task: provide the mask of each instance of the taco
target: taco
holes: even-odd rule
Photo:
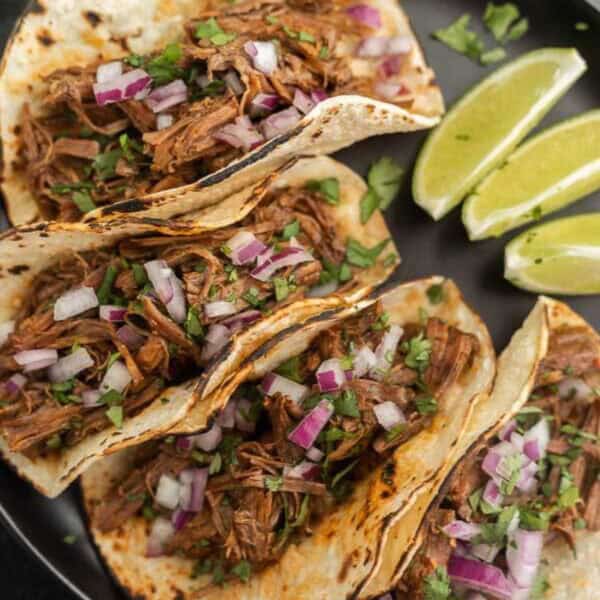
[[[381,214],[377,214],[364,226],[360,224],[359,204],[366,187],[362,179],[340,164],[324,157],[301,161],[266,184],[254,187],[220,205],[229,207],[226,215],[212,209],[186,216],[188,221],[155,223],[155,228],[187,235],[169,235],[148,232],[149,224],[123,221],[113,227],[91,229],[80,224],[42,224],[9,232],[0,240],[2,288],[0,295],[0,390],[0,447],[7,460],[42,492],[54,497],[99,456],[166,432],[182,419],[194,402],[215,391],[254,349],[280,331],[314,315],[361,298],[393,271],[398,259]],[[323,180],[329,195],[323,195]]]
[[[82,476],[82,488],[95,542],[118,582],[135,598],[246,598],[313,599],[353,597],[384,551],[380,543],[387,521],[408,508],[421,487],[433,479],[458,439],[476,400],[490,390],[495,371],[494,353],[486,327],[464,302],[455,285],[438,277],[405,284],[347,310],[321,316],[281,334],[255,353],[233,376],[229,396],[196,404],[204,409],[203,425],[193,434],[169,436],[100,460]]]
[[[107,212],[152,209],[151,216],[161,216],[160,206],[171,199],[198,208],[215,203],[269,174],[295,156],[330,153],[367,136],[433,127],[443,111],[443,99],[404,13],[394,0],[371,0],[369,4],[340,0],[248,0],[244,2],[172,0],[116,0],[100,3],[84,0],[74,6],[71,0],[49,0],[26,14],[17,27],[4,56],[0,78],[0,106],[3,159],[2,185],[10,219],[15,226],[43,218],[70,221],[102,217]],[[110,209],[113,202],[135,199]]]
[[[484,598],[508,600],[542,598],[588,600],[598,597],[600,538],[600,384],[600,336],[565,304],[542,297],[527,321],[498,361],[498,382],[492,396],[481,401],[458,450],[463,457],[440,490],[432,507],[423,501],[404,522],[398,524],[389,533],[388,555],[366,589],[368,597],[377,596],[394,578],[398,588],[387,597],[399,599],[444,598]],[[417,531],[414,542],[409,538]]]

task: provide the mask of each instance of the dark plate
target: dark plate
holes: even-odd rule
[[[504,244],[515,234],[493,241],[469,244],[457,210],[437,225],[411,201],[409,176],[403,191],[386,216],[404,259],[398,277],[404,279],[437,273],[453,278],[460,286],[469,302],[480,312],[490,328],[498,350],[502,348],[534,304],[535,297],[511,287],[502,277]],[[116,600],[122,597],[103,568],[85,531],[77,489],[73,488],[54,502],[44,499],[0,464],[0,513],[8,526],[54,573],[80,597],[96,600]],[[508,47],[512,56],[543,46],[576,46],[589,63],[588,73],[553,110],[541,127],[599,106],[600,100],[600,57],[597,40],[600,18],[593,8],[600,9],[598,0],[575,1],[521,0],[520,5],[532,24],[524,39]],[[449,23],[465,12],[472,12],[476,28],[486,4],[485,0],[405,0],[404,4],[422,41],[449,105],[489,72],[430,39],[431,32]],[[388,136],[369,140],[340,153],[339,157],[363,175],[369,164],[382,154],[392,155],[410,170],[426,134]],[[26,0],[2,0],[0,7],[1,32],[4,40]],[[570,299],[570,304],[596,326],[600,327],[600,309],[597,298]],[[565,210],[562,215],[593,211],[600,208],[600,194],[598,193]],[[30,598],[24,581],[19,589],[5,590],[9,597]],[[588,32],[576,32],[574,23],[584,20],[593,25]],[[69,533],[77,536],[76,545],[67,545],[62,540]]]

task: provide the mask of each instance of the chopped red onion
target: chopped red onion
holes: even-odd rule
[[[216,423],[221,427],[225,429],[230,429],[234,428],[235,424],[235,414],[237,406],[236,400],[229,400],[217,418]]]
[[[181,450],[186,451],[190,450],[194,444],[194,440],[193,436],[178,436],[175,443],[177,449]]]
[[[262,313],[259,311],[254,309],[250,309],[222,321],[222,324],[229,329],[232,333],[256,321],[262,317]]]
[[[520,453],[508,442],[501,442],[489,449],[482,463],[482,470],[495,479],[498,475],[503,476],[498,471],[498,470],[504,457]],[[510,476],[509,472],[506,476]]]
[[[187,304],[181,280],[176,276],[174,272],[171,272],[170,281],[173,292],[173,297],[170,302],[166,303],[165,306],[170,316],[178,323],[183,323],[187,317]]]
[[[58,361],[58,353],[56,349],[36,349],[32,350],[21,351],[13,356],[14,360],[21,366],[23,367],[24,372],[29,372],[39,370],[50,366],[54,364]]]
[[[166,474],[162,474],[159,480],[155,496],[155,501],[162,507],[172,510],[176,509],[179,503],[180,497],[180,491],[181,485],[179,481]]]
[[[210,326],[205,339],[205,343],[202,350],[202,360],[208,360],[214,356],[223,348],[227,345],[227,343],[231,336],[230,330],[225,326],[219,323],[215,323]]]
[[[323,102],[329,98],[328,94],[323,90],[321,89],[316,89],[311,92],[311,98],[315,105],[319,104]]]
[[[380,13],[378,9],[367,4],[357,4],[347,8],[346,13],[353,19],[364,25],[368,26],[375,29],[378,29],[382,27],[382,21]]]
[[[334,280],[325,284],[313,287],[307,292],[306,296],[312,298],[319,298],[326,297],[336,292],[338,288],[338,282]]]
[[[287,477],[306,480],[315,480],[320,474],[321,469],[320,466],[312,462],[307,461],[303,461],[292,468],[284,469],[284,476]]]
[[[187,101],[188,95],[188,90],[187,86],[183,80],[178,79],[168,84],[154,89],[148,96],[145,101],[149,108],[155,113],[159,113],[172,107]]]
[[[296,88],[293,100],[293,104],[299,111],[305,115],[312,111],[315,106],[315,102],[306,94],[298,88]]]
[[[97,104],[101,106],[126,100],[133,98],[138,94],[150,86],[152,80],[148,73],[142,69],[135,69],[124,74],[109,81],[94,84],[93,89]]]
[[[293,129],[302,119],[302,114],[293,106],[275,113],[264,119],[259,125],[264,137],[268,140],[272,139]]]
[[[175,533],[175,529],[172,523],[164,517],[157,517],[153,523],[150,535],[147,542],[146,555],[148,557],[157,557],[163,554],[165,545]]]
[[[182,471],[180,475],[180,481],[183,486],[191,486],[189,497],[185,502],[181,504],[181,508],[187,511],[196,512],[200,512],[203,506],[205,491],[209,473],[209,468],[200,469],[194,468]]]
[[[122,322],[124,318],[127,313],[127,308],[115,305],[102,305],[99,309],[100,318],[112,322]]]
[[[513,432],[510,437],[510,442],[515,448],[521,452],[523,452],[524,444],[524,439],[522,435],[517,432]]]
[[[208,431],[193,436],[193,440],[196,446],[205,452],[211,452],[216,449],[223,439],[221,427],[215,422]]]
[[[280,100],[279,96],[275,94],[269,94],[261,92],[254,97],[250,104],[250,115],[253,117],[259,117],[266,116],[278,107]]]
[[[120,61],[113,61],[99,66],[97,70],[96,79],[97,83],[104,83],[109,82],[118,78],[123,74],[123,63]]]
[[[204,311],[207,318],[210,319],[236,314],[238,311],[234,303],[226,301],[215,301],[204,304]]]
[[[400,326],[396,325],[391,325],[389,329],[386,331],[382,340],[376,349],[375,353],[376,361],[375,365],[371,368],[370,373],[371,377],[378,381],[383,380],[393,364],[397,348],[404,332]]]
[[[375,58],[387,55],[400,55],[410,53],[412,49],[412,42],[409,36],[397,36],[391,37],[377,36],[364,39],[357,48],[357,56],[364,58]]]
[[[270,247],[267,247],[257,258],[257,264],[256,262],[257,267],[259,267],[266,263],[274,254],[274,250]]]
[[[249,41],[244,44],[244,49],[248,55],[252,60],[254,68],[267,75],[272,75],[278,66],[277,48],[273,42],[269,41]]]
[[[520,477],[516,485],[519,490],[527,493],[533,491],[537,486],[537,480],[535,479],[535,475],[539,469],[539,468],[535,462],[529,462],[521,468]],[[528,460],[524,455],[523,457],[524,461]]]
[[[392,100],[398,97],[404,89],[403,84],[399,83],[380,81],[375,83],[374,89],[377,94],[388,100]]]
[[[498,486],[494,480],[490,479],[485,486],[484,491],[482,497],[483,500],[493,507],[497,509],[501,507],[505,496],[502,495]]]
[[[486,597],[479,593],[475,592],[471,592],[466,598],[466,600],[487,600]],[[515,600],[514,597],[513,600]]]
[[[297,404],[301,403],[308,395],[310,391],[308,387],[295,382],[275,373],[268,373],[262,380],[261,386],[265,394],[272,396],[279,393],[290,398]]]
[[[82,393],[82,402],[85,408],[95,408],[101,405],[100,404],[99,401],[103,394],[98,390],[87,390]]]
[[[327,424],[334,411],[333,405],[328,400],[322,400],[316,407],[311,410],[293,430],[287,437],[292,442],[306,450],[313,446],[319,434]]]
[[[377,363],[377,358],[374,352],[366,345],[363,345],[353,357],[353,377],[359,378],[367,374],[370,370],[374,368]]]
[[[54,364],[50,367],[48,372],[50,381],[57,383],[63,382],[71,379],[86,369],[91,367],[95,364],[93,359],[85,348],[81,347],[74,352],[61,358]]]
[[[518,425],[515,419],[511,419],[501,430],[499,434],[499,438],[504,441],[510,441],[511,434],[517,430]]]
[[[523,439],[524,440],[523,451],[528,458],[535,462],[536,462],[545,456],[547,446],[550,440],[550,428],[548,422],[545,418],[541,418],[536,425],[535,425],[524,434]]]
[[[346,377],[340,359],[332,358],[321,363],[316,372],[316,377],[319,388],[322,393],[338,391],[346,381]]]
[[[345,369],[345,375],[346,381],[352,381],[353,377],[353,372],[351,369],[347,369],[346,371]]]
[[[242,265],[253,261],[263,252],[267,249],[267,246],[257,239],[253,233],[248,231],[241,231],[226,242],[226,246],[231,250],[230,257],[232,261],[235,265]]]
[[[131,350],[136,350],[144,344],[145,338],[140,334],[132,327],[127,324],[120,327],[117,331],[117,337]]]
[[[187,314],[187,308],[186,301],[181,281],[164,260],[154,260],[144,264],[147,275],[161,301],[165,306],[170,315],[176,322],[181,323],[185,321]]]
[[[20,392],[27,382],[27,378],[20,374],[16,373],[11,376],[5,383],[5,387],[6,391],[10,394],[16,394]]]
[[[7,342],[10,335],[15,331],[16,324],[17,323],[13,320],[0,324],[0,348]]]
[[[229,70],[223,77],[224,80],[228,87],[234,95],[238,96],[243,94],[245,90],[245,87],[239,76],[237,72],[233,70]]]
[[[100,390],[103,394],[113,389],[121,394],[127,386],[131,382],[132,378],[125,364],[121,361],[117,360],[108,368],[100,385]]]
[[[278,270],[290,266],[294,266],[302,263],[314,261],[313,256],[305,250],[297,247],[288,246],[278,253],[273,255],[262,264],[251,271],[251,276],[258,280],[265,282],[269,280]]]
[[[560,398],[565,399],[584,400],[593,396],[593,390],[586,382],[579,378],[570,378],[562,380],[558,384],[558,391]]]
[[[63,321],[83,313],[98,306],[99,304],[94,288],[82,286],[71,290],[60,296],[56,301],[54,307],[54,321]]]
[[[480,544],[475,544],[471,546],[470,551],[472,555],[488,563],[493,563],[501,549],[501,547],[495,544],[490,544],[482,543]]]
[[[449,537],[466,541],[470,541],[481,533],[481,529],[480,525],[459,520],[455,520],[442,528],[442,531]]]
[[[324,452],[315,447],[312,447],[307,450],[306,454],[306,458],[316,463],[320,462],[324,457],[325,456]]]
[[[247,399],[238,399],[235,415],[235,423],[238,430],[249,433],[253,433],[256,428],[256,423],[248,418],[253,404]]]
[[[399,74],[403,63],[403,58],[399,55],[386,56],[379,67],[379,74],[385,79]]]
[[[543,532],[539,531],[528,531],[520,529],[516,529],[509,537],[509,541],[506,551],[506,557],[511,577],[512,577],[519,587],[530,587],[534,582],[540,563],[543,545]]]
[[[195,513],[188,511],[179,508],[173,512],[171,518],[171,523],[176,531],[181,530],[193,517]]]
[[[235,122],[226,125],[211,135],[216,139],[222,141],[236,148],[242,148],[247,151],[255,148],[264,142],[263,136],[256,128],[247,115],[236,118]]]
[[[405,416],[400,408],[392,401],[387,401],[374,405],[373,410],[378,422],[386,431],[390,431],[399,425],[406,422]]]
[[[168,128],[172,126],[174,122],[174,116],[168,113],[164,113],[157,116],[157,130],[163,130]]]
[[[453,582],[484,593],[488,593],[501,600],[511,600],[512,590],[512,586],[510,582],[503,573],[501,569],[489,564],[455,554],[453,554],[449,561],[447,569],[450,578]]]

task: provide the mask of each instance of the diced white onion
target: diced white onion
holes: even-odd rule
[[[97,83],[104,83],[115,79],[121,76],[123,72],[123,63],[120,61],[113,61],[99,66],[97,70],[96,79]]]
[[[180,499],[180,490],[181,484],[175,479],[168,475],[162,474],[159,481],[155,496],[155,501],[161,506],[168,509],[173,510],[179,505]]]
[[[54,321],[63,321],[72,317],[76,316],[99,306],[99,301],[93,288],[84,286],[68,291],[57,299],[54,306]]]
[[[82,347],[74,352],[60,359],[53,365],[49,369],[49,377],[52,382],[57,383],[66,381],[74,377],[84,370],[94,365],[94,360],[86,349]]]
[[[100,386],[100,390],[103,394],[113,389],[121,394],[127,386],[131,382],[132,378],[127,368],[123,362],[117,359],[110,367],[105,374]]]
[[[404,332],[400,326],[396,325],[392,325],[385,333],[381,342],[376,349],[375,354],[376,358],[376,362],[370,371],[371,378],[379,381],[383,380],[393,364],[397,348]]]
[[[392,401],[386,401],[376,405],[372,408],[379,423],[386,431],[390,431],[399,425],[406,422],[406,419],[401,409]]]
[[[17,323],[13,320],[0,324],[0,348],[7,342],[10,335],[15,331],[16,324]]]

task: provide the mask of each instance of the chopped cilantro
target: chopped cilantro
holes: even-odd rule
[[[507,53],[505,49],[501,47],[497,47],[493,49],[482,53],[480,57],[481,64],[485,66],[499,62],[503,60],[507,57]]]
[[[491,1],[487,6],[483,19],[485,24],[494,37],[498,41],[503,41],[506,37],[511,26],[520,16],[519,8],[514,4],[509,2],[501,5],[496,5]]]
[[[357,397],[353,390],[347,389],[342,392],[334,401],[334,405],[335,413],[339,415],[357,418],[359,418],[360,414]]]
[[[272,25],[278,24],[279,20],[276,16],[272,15],[267,15],[265,18],[266,22]]]
[[[300,231],[300,225],[298,220],[296,219],[284,227],[281,236],[283,240],[287,241],[294,237],[298,235]]]
[[[209,475],[213,475],[217,474],[221,471],[222,467],[222,459],[221,454],[217,452],[214,455],[209,465]]]
[[[123,406],[111,406],[105,413],[108,419],[112,422],[114,426],[118,428],[122,428],[123,422]]]
[[[429,301],[432,305],[436,305],[441,303],[444,299],[444,294],[443,283],[441,284],[434,284],[429,287],[426,293]]]
[[[415,400],[415,404],[418,412],[422,415],[429,415],[437,413],[438,405],[436,400],[433,396],[425,394],[425,395],[418,396]]]
[[[446,571],[445,567],[439,565],[431,575],[424,578],[424,600],[445,600],[449,598],[451,594],[451,587],[450,580]]]
[[[112,353],[111,353],[107,362],[107,366],[106,367],[107,369],[111,367],[115,362],[121,358],[121,353],[119,352],[114,352]]]
[[[381,200],[375,191],[370,186],[363,196],[360,201],[360,220],[362,224],[367,223],[376,210],[380,207]]]
[[[295,356],[281,364],[275,371],[278,374],[289,379],[298,383],[302,383],[303,379],[301,373],[301,362],[299,356]]]
[[[138,68],[143,66],[145,62],[145,60],[143,56],[135,54],[132,54],[124,59],[124,62],[129,65]]]
[[[375,264],[376,260],[386,247],[390,240],[388,239],[381,242],[372,248],[367,248],[355,239],[349,238],[347,245],[346,255],[346,259],[349,264],[355,266],[362,268],[366,268],[371,267]]]
[[[204,328],[201,323],[198,313],[197,307],[191,306],[188,310],[187,316],[184,325],[187,334],[191,337],[204,337]]]
[[[522,456],[519,452],[514,454],[503,457],[501,461],[502,467],[509,475],[501,482],[500,487],[501,492],[506,495],[512,494],[516,485],[520,478],[521,474],[521,469],[523,465]]]
[[[574,528],[577,530],[581,530],[586,528],[587,524],[586,520],[582,518],[579,518],[574,521]]]
[[[474,60],[478,60],[484,49],[484,43],[479,37],[477,33],[469,29],[471,15],[465,14],[445,29],[440,29],[433,33],[434,38],[456,51]]]
[[[246,582],[248,581],[251,575],[251,567],[250,563],[246,560],[242,560],[231,569],[231,573],[237,576],[241,581]]]
[[[85,190],[81,191],[75,191],[72,196],[73,203],[77,206],[82,213],[87,213],[92,211],[96,209],[96,206],[89,192]]]
[[[226,33],[219,25],[214,17],[211,18],[199,24],[196,30],[195,35],[197,39],[206,40],[210,41],[214,46],[224,46],[237,38],[237,33]]]
[[[60,448],[62,445],[62,439],[60,435],[61,434],[56,433],[46,440],[46,446],[51,449],[55,450]]]
[[[121,148],[97,155],[92,164],[92,168],[96,173],[100,180],[106,180],[115,176],[116,172],[115,170],[117,163],[123,154]]]
[[[261,299],[259,295],[259,290],[254,287],[250,287],[241,297],[242,299],[255,308],[260,308],[265,304],[265,300]]]
[[[328,47],[326,46],[324,46],[320,49],[319,54],[319,58],[323,60],[327,60],[329,58],[330,52]]]
[[[146,67],[147,72],[153,79],[155,84],[159,86],[167,84],[176,79],[182,78],[184,74],[183,70],[177,64],[183,56],[183,53],[180,45],[176,43],[171,43],[165,49],[162,54],[149,61]]]
[[[313,43],[313,45],[316,41],[315,37],[311,34],[307,32],[303,31],[299,31],[298,37],[299,41],[304,42]]]
[[[404,169],[395,162],[392,158],[383,156],[371,166],[368,174],[367,179],[370,188],[375,192],[379,199],[379,208],[384,211],[397,195],[401,186],[404,173]]]
[[[571,485],[565,489],[560,494],[558,501],[559,506],[562,508],[568,508],[573,506],[580,500],[578,488],[574,485]]]
[[[276,300],[279,302],[284,301],[288,297],[290,290],[287,279],[282,277],[274,277],[273,282],[275,293]]]
[[[518,21],[510,30],[506,38],[509,41],[515,41],[519,39],[525,35],[529,29],[529,23],[528,19],[524,18]]]
[[[223,95],[226,89],[226,85],[225,81],[218,79],[214,79],[211,81],[198,92],[198,97],[213,97]]]
[[[523,507],[520,511],[520,517],[519,526],[528,530],[539,530],[544,531],[548,529],[551,516],[550,512],[538,511],[532,508]]]
[[[63,184],[58,184],[51,186],[51,192],[63,195],[75,191],[90,190],[94,188],[94,184],[91,182],[84,181],[82,182]]]
[[[590,29],[589,23],[581,21],[575,24],[575,29],[580,32],[587,31]]]
[[[402,350],[407,353],[405,359],[405,364],[410,368],[415,369],[421,373],[425,371],[429,365],[432,343],[421,333],[412,338],[408,342],[404,342],[402,346]]]
[[[145,269],[141,264],[137,263],[133,263],[131,266],[134,278],[135,281],[138,287],[142,287],[148,283],[148,278]]]
[[[392,442],[405,432],[407,427],[405,423],[400,423],[385,433],[385,442]]]
[[[265,476],[264,482],[265,488],[272,492],[278,492],[281,488],[283,484],[283,477],[279,476]]]
[[[340,200],[340,186],[339,181],[336,177],[332,177],[319,180],[310,180],[306,185],[307,189],[319,193],[327,203],[334,205],[338,205]]]
[[[390,315],[388,312],[384,312],[378,316],[377,320],[370,326],[371,330],[376,331],[382,331],[388,329],[390,321]]]
[[[106,270],[103,280],[96,294],[100,305],[108,303],[112,290],[113,285],[118,274],[117,269],[113,265],[109,265]]]
[[[71,534],[68,534],[70,535],[66,535],[63,539],[63,542],[66,544],[71,545],[75,544],[77,540],[77,538],[75,535]]]
[[[103,405],[109,406],[109,407],[113,406],[117,406],[121,405],[123,401],[123,397],[118,391],[111,389],[102,395],[98,400],[98,404]]]

